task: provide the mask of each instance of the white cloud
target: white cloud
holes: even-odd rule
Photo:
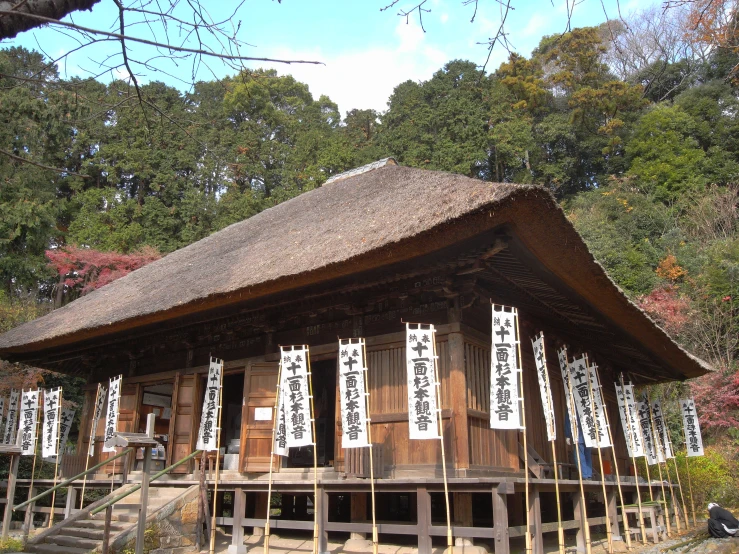
[[[384,111],[394,87],[407,80],[419,81],[428,79],[449,60],[449,55],[437,48],[426,44],[426,36],[416,23],[410,22],[407,26],[404,19],[396,28],[395,44],[363,50],[337,52],[325,55],[319,50],[309,52],[284,49],[275,56],[284,59],[306,59],[321,60],[326,66],[304,65],[272,65],[281,74],[292,74],[297,80],[308,84],[315,99],[324,93],[338,104],[342,114],[354,108]]]

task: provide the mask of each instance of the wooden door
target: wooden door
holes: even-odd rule
[[[275,402],[278,371],[278,362],[256,362],[248,365],[245,373],[244,386],[244,394],[245,404],[242,415],[240,458],[240,467],[242,472],[268,472],[270,468],[270,457],[272,450],[272,439],[274,420],[274,406]],[[277,456],[272,470],[277,471],[279,466]],[[265,418],[265,413],[270,413],[271,417]]]
[[[176,381],[176,404],[173,397],[173,414],[174,422],[171,426],[172,432],[169,438],[171,451],[170,462],[175,463],[193,452],[199,428],[199,419],[201,399],[200,375],[193,374],[189,375],[179,375]],[[178,466],[172,473],[185,474],[190,472],[192,464],[188,463]]]

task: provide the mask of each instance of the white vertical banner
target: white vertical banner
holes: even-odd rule
[[[603,448],[611,446],[608,435],[603,402],[595,366],[586,367],[586,359],[584,355],[574,360],[570,366],[570,377],[573,389],[574,398],[584,437],[585,446],[589,448]],[[592,389],[592,404],[591,401],[591,387]]]
[[[42,458],[46,460],[57,455],[59,444],[59,420],[61,412],[61,388],[44,391],[44,398],[42,434]]]
[[[340,400],[342,424],[342,448],[354,448],[369,446],[367,427],[369,419],[367,409],[365,376],[366,370],[366,362],[364,358],[364,348],[365,342],[363,338],[357,339],[340,339],[339,344],[339,366]]]
[[[221,408],[220,403],[220,393],[222,385],[223,367],[223,361],[219,359],[211,357],[210,361],[201,414],[201,419],[196,448],[198,450],[209,451],[213,451],[217,450],[218,426],[218,416]]]
[[[658,463],[659,459],[654,439],[654,432],[651,424],[650,411],[650,404],[644,399],[636,403],[640,425],[642,438],[645,450],[645,454],[649,465],[654,465]]]
[[[284,394],[286,433],[286,444],[287,448],[307,446],[314,443],[312,430],[311,411],[311,401],[308,380],[310,376],[308,372],[308,360],[309,352],[306,345],[281,347],[281,390]]]
[[[538,379],[545,421],[547,428],[547,435],[548,441],[552,441],[556,440],[556,426],[554,412],[554,407],[546,361],[546,356],[543,331],[536,338],[531,340],[537,372]]]
[[[18,411],[21,393],[21,391],[17,389],[12,389],[9,398],[6,424],[3,442],[5,444],[15,444],[16,435],[18,420]]]
[[[273,454],[281,456],[288,456],[289,452],[287,445],[286,423],[285,408],[285,396],[281,384],[278,390],[279,395],[277,412],[275,416],[277,418],[275,422],[275,442],[273,446]]]
[[[681,412],[682,412],[687,452],[687,457],[703,456],[704,454],[701,431],[694,401],[692,398],[680,400]]]
[[[436,390],[438,385],[434,355],[435,329],[433,325],[406,323],[406,332],[407,390],[409,417],[409,439],[436,439],[440,438],[438,426],[438,412]]]
[[[492,305],[492,332],[490,410],[490,427],[497,429],[525,429],[521,407],[522,393],[519,389],[519,376],[521,368],[517,347],[520,339],[516,336],[517,322],[517,309],[499,305]]]
[[[37,423],[39,400],[39,390],[34,391],[30,390],[22,393],[21,408],[21,416],[19,430],[21,437],[20,443],[21,449],[21,455],[35,455],[36,451],[37,429]]]
[[[94,407],[93,418],[91,428],[91,435],[89,438],[88,456],[94,456],[95,440],[95,436],[99,423],[104,411],[106,399],[107,389],[98,382],[98,390],[96,396],[96,402]]]
[[[109,383],[108,398],[108,404],[107,408],[103,441],[104,443],[102,452],[116,452],[115,447],[111,447],[105,446],[105,443],[110,440],[117,431],[119,412],[119,407],[122,383],[122,376],[118,376],[110,379]]]
[[[571,386],[570,379],[569,363],[567,359],[567,350],[563,346],[557,353],[563,382],[566,405],[566,412],[569,419],[572,438],[574,443],[577,444],[579,437],[577,421],[574,405],[574,401],[570,392]]]
[[[637,427],[638,423],[633,395],[633,386],[624,384],[623,388],[617,383],[615,383],[616,393],[619,411],[625,440],[627,447],[629,457],[641,457],[645,455],[641,437]]]
[[[664,420],[664,416],[662,410],[660,401],[652,401],[652,411],[655,429],[655,433],[659,440],[665,459],[671,459],[675,457],[673,454]]]

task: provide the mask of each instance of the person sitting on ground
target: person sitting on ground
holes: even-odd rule
[[[709,514],[708,527],[709,533],[713,536],[719,538],[735,537],[739,531],[739,521],[727,510],[716,503],[708,503],[708,510]]]

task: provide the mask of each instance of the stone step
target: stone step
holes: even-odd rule
[[[74,522],[74,526],[80,528],[78,527],[97,529],[104,529],[105,525],[104,514],[100,514],[104,516],[99,519],[92,519],[78,520]],[[128,528],[130,525],[123,525],[113,521],[111,523],[111,531],[121,531]]]
[[[93,539],[102,541],[104,534],[104,529],[102,528],[69,527],[65,527],[60,530],[60,535]]]
[[[47,544],[43,543],[41,544],[27,545],[26,550],[37,554],[88,554],[89,550],[83,548],[79,548],[59,545],[57,544]]]
[[[88,551],[96,549],[103,543],[99,540],[57,534],[48,537],[44,540],[48,544],[54,544],[69,547],[80,548]]]

